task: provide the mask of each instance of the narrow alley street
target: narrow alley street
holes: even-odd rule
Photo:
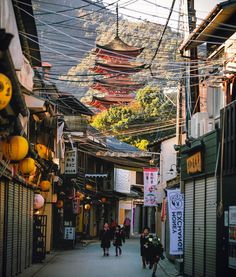
[[[72,250],[58,252],[48,263],[43,265],[40,269],[35,270],[34,265],[25,271],[20,277],[32,277],[30,276],[39,277],[80,277],[106,277],[110,276],[114,277],[119,276],[131,277],[151,276],[152,271],[148,269],[142,269],[139,248],[139,242],[136,238],[135,240],[130,240],[125,243],[123,247],[123,255],[116,258],[114,247],[110,248],[110,257],[103,257],[101,248],[99,243],[92,243],[82,249],[82,247]],[[177,272],[173,264],[166,259],[159,262],[157,273],[157,277],[177,276]]]

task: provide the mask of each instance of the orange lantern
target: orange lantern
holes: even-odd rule
[[[6,159],[13,161],[18,161],[24,159],[27,154],[29,149],[29,145],[27,140],[24,137],[20,136],[12,136],[8,141],[3,143],[3,154]]]
[[[10,79],[6,76],[4,74],[0,73],[0,110],[4,109],[9,103],[12,97],[12,85]]]
[[[108,200],[104,197],[101,198],[102,203],[104,203]]]
[[[37,144],[36,143],[35,148],[39,156],[44,159],[48,159],[49,157],[49,150],[45,145],[41,144]]]
[[[20,161],[19,165],[19,169],[21,173],[25,175],[29,175],[34,173],[36,169],[35,160],[31,158],[25,158],[25,159]]]
[[[93,190],[94,189],[92,185],[90,184],[86,184],[85,187],[87,190]]]
[[[86,209],[84,210],[88,210],[92,207],[91,206],[90,204],[85,204],[84,208]]]
[[[80,193],[79,200],[81,200],[81,202],[84,198],[86,196],[82,193]]]
[[[51,182],[47,181],[48,180],[44,180],[40,182],[40,187],[42,191],[49,191],[51,186]]]
[[[84,198],[84,194],[78,191],[77,190],[77,194],[76,192],[77,199],[78,197],[81,202]]]
[[[58,209],[59,209],[63,208],[64,202],[62,200],[58,200],[56,205]]]

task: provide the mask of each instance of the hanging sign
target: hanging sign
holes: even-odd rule
[[[78,198],[75,198],[74,200],[73,198],[72,205],[73,214],[79,214],[79,212],[80,202]]]
[[[173,255],[182,255],[183,253],[183,236],[184,214],[184,201],[183,194],[180,193],[180,189],[175,189],[177,190],[167,190],[168,208],[169,219],[170,233],[170,254]]]
[[[75,150],[66,151],[65,156],[65,174],[77,174],[78,169],[77,166],[77,159],[78,161],[77,154],[77,149],[73,149]]]
[[[157,189],[159,184],[160,184],[159,176],[159,169],[157,168],[145,168],[143,169],[144,183],[144,206],[157,206],[158,204],[158,193]]]
[[[201,152],[198,152],[193,155],[187,158],[187,173],[190,174],[198,173],[202,172],[202,163]]]

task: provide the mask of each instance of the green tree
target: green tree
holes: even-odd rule
[[[91,125],[107,134],[114,135],[123,141],[131,144],[143,150],[146,149],[149,142],[155,139],[157,133],[155,128],[166,123],[167,117],[171,119],[175,118],[175,111],[171,102],[165,101],[164,96],[160,88],[148,86],[139,90],[137,93],[135,102],[128,106],[123,106],[113,107],[95,116]],[[174,128],[170,131],[175,131]]]

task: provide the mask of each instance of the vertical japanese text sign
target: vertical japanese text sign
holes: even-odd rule
[[[159,177],[159,169],[157,168],[145,168],[143,169],[144,183],[144,206],[157,206],[157,187],[160,182]]]

